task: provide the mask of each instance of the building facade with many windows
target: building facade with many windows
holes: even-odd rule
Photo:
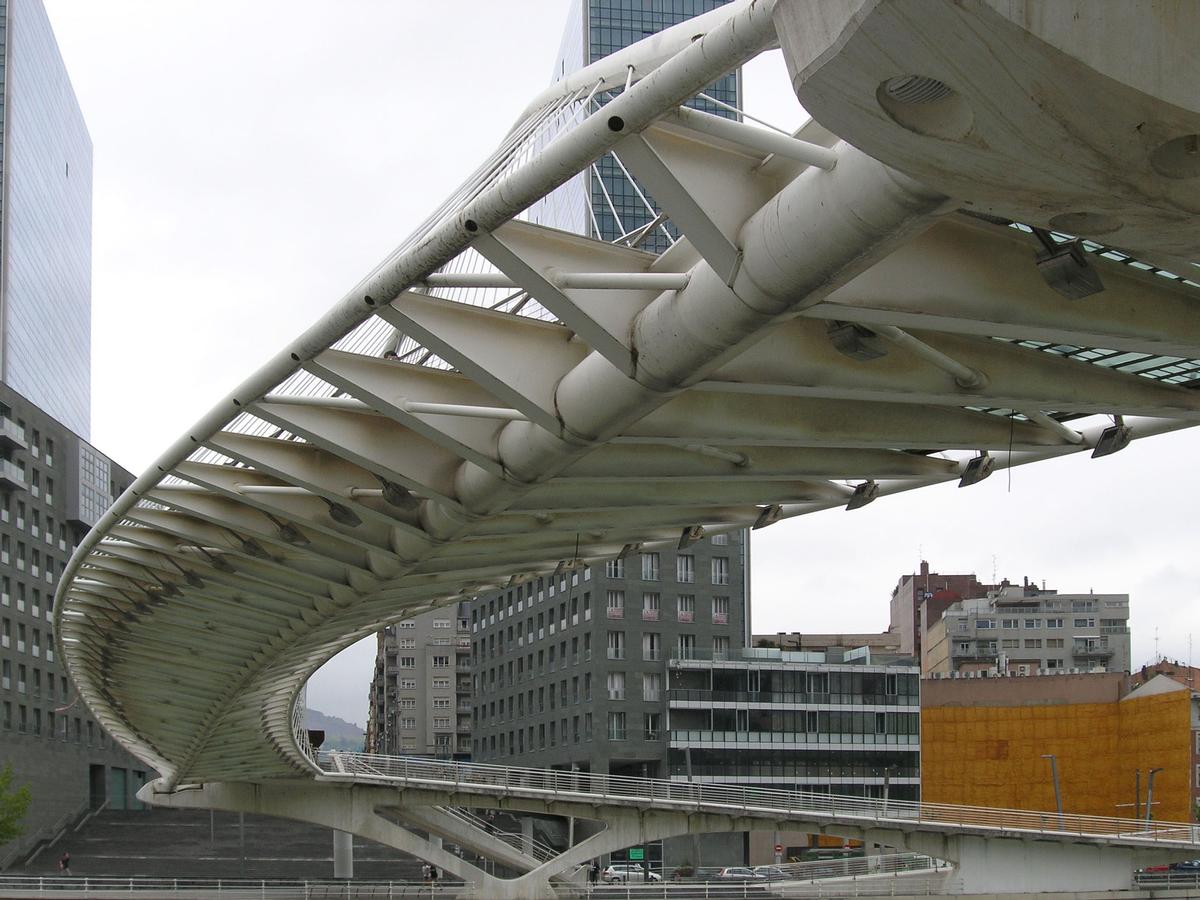
[[[74,548],[109,505],[133,480],[133,476],[6,385],[0,385],[0,765],[13,765],[16,784],[29,784],[33,796],[23,840],[0,847],[0,861],[30,846],[37,837],[88,809],[107,803],[113,810],[138,807],[134,793],[152,774],[148,767],[120,748],[94,720],[76,694],[57,650],[51,617],[57,582]]]
[[[791,651],[757,647],[714,659],[672,658],[668,666],[668,773],[671,780],[728,784],[843,795],[914,800],[920,799],[920,672],[911,656],[830,645],[825,651]],[[687,844],[678,841],[666,848],[667,862],[678,862],[680,855],[695,865],[721,865],[732,856],[751,864],[775,863],[773,846],[780,844],[782,860],[799,858],[817,845],[815,836],[790,832],[751,832]]]
[[[439,609],[388,626],[377,634],[377,657],[371,688],[366,744],[367,752],[394,755],[412,755],[462,759],[469,758],[471,719],[470,641],[466,603]]]
[[[0,326],[3,330],[1,361],[3,382],[82,439],[90,438],[92,143],[41,0],[0,0],[0,21],[3,25],[2,98],[0,102],[0,145],[3,155],[3,190],[0,195]]]
[[[746,645],[748,620],[747,585],[748,535],[740,532],[704,537],[682,549],[630,554],[594,567],[539,578],[476,599],[471,605],[474,716],[471,752],[475,760],[657,777],[665,774],[667,661],[672,658],[708,658],[732,654]]]
[[[1027,583],[1023,585],[1006,585],[989,593],[987,597],[960,601],[948,607],[939,621],[927,630],[922,670],[929,675],[994,670],[1001,673],[1023,675],[1069,671],[1130,672],[1129,596],[1125,594],[1062,594]]]

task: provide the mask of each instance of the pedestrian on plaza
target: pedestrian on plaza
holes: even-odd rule
[[[59,859],[57,864],[59,871],[68,876],[72,875],[70,868],[71,858],[69,850],[65,850]]]
[[[598,883],[600,875],[600,868],[597,861],[594,860],[589,869],[588,875],[590,884],[595,885]]]
[[[431,864],[429,867],[429,877],[431,885],[436,886],[439,876],[439,871],[436,865]]]

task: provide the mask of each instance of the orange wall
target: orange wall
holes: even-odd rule
[[[945,706],[922,709],[922,796],[925,801],[996,807],[1054,811],[1055,803],[1049,760],[1040,758],[1042,754],[1056,754],[1065,812],[1133,818],[1136,770],[1141,768],[1143,800],[1148,770],[1163,767],[1155,779],[1155,819],[1190,822],[1190,693],[1185,690],[1117,702],[1026,706]]]

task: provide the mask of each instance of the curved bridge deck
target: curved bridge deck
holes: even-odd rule
[[[799,821],[831,827],[834,834],[838,825],[907,831],[964,832],[1000,837],[1035,837],[1046,840],[1095,843],[1132,848],[1154,847],[1200,850],[1200,825],[1031,811],[890,800],[886,801],[829,794],[516,767],[464,763],[333,751],[321,754],[318,759],[327,780],[395,786],[407,790],[467,795],[480,800],[518,798],[543,803],[550,809],[582,804],[597,809],[616,807],[724,815],[779,821]]]

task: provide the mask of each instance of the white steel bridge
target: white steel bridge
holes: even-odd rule
[[[1084,451],[1104,456],[1135,440],[1200,422],[1200,287],[1191,277],[1200,239],[1199,5],[998,0],[742,0],[636,44],[566,78],[534,100],[494,154],[421,228],[318,321],[196,423],[117,502],[74,553],[57,592],[55,632],[80,694],[102,725],[161,773],[155,799],[298,783],[330,788],[294,719],[297,696],[310,674],[335,652],[387,623],[543,573],[565,574],[618,556],[835,507],[854,509],[888,494],[952,480],[967,488],[996,469]],[[683,236],[659,257],[638,249],[639,233],[609,244],[522,221],[523,211],[607,152],[617,155]],[[815,119],[792,136],[682,107],[715,78],[780,45],[798,98]]]

